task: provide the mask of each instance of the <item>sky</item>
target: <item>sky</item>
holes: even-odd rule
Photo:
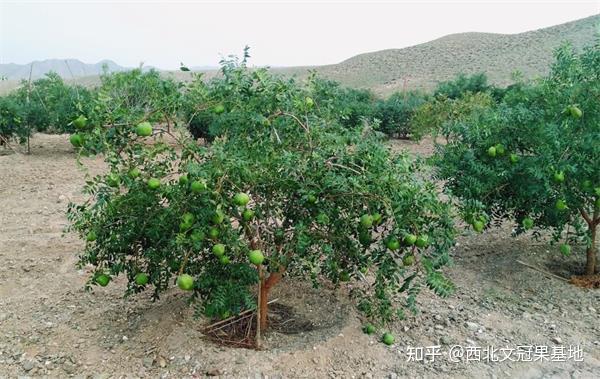
[[[288,66],[329,64],[339,62],[357,54],[391,48],[400,48],[426,42],[452,33],[467,32],[517,33],[567,22],[600,13],[600,0],[575,1],[375,1],[293,1],[289,0],[267,1],[85,1],[22,1],[0,0],[0,63],[24,63],[51,58],[75,58],[91,64],[108,58],[124,66],[135,67],[142,63],[164,69],[177,69],[182,61],[188,66],[216,66],[221,57],[233,54],[240,55],[245,45],[250,45],[251,65],[264,66]]]

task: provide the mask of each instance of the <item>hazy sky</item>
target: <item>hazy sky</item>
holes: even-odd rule
[[[428,41],[451,33],[472,31],[502,33],[516,33],[562,23],[600,13],[600,0],[576,1],[297,1],[70,1],[20,1],[0,0],[0,63],[22,63],[49,58],[76,58],[90,64],[103,59],[111,59],[122,65],[137,66],[140,62],[166,69],[177,68],[180,61],[190,66],[216,65],[222,55],[240,54],[245,45],[251,46],[252,65],[290,66],[335,63],[360,53],[390,48],[400,48]]]

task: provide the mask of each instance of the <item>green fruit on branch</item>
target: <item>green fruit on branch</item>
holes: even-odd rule
[[[264,256],[261,250],[253,250],[249,252],[248,257],[251,263],[257,266],[261,265],[262,264],[264,260]]]
[[[212,251],[215,256],[220,257],[224,255],[225,253],[225,245],[221,244],[217,244],[212,247]]]
[[[490,157],[496,157],[497,151],[496,147],[494,146],[490,147],[489,147],[487,152]]]
[[[136,179],[137,178],[141,175],[141,171],[139,168],[135,167],[130,170],[129,170],[127,175],[132,179]]]
[[[135,276],[134,280],[137,285],[142,286],[143,286],[147,284],[149,280],[149,276],[145,273],[139,273]]]
[[[251,221],[254,217],[255,213],[253,210],[249,209],[245,209],[242,213],[242,217],[244,221]]]
[[[147,121],[141,123],[136,126],[135,131],[138,136],[143,137],[147,137],[152,135],[153,130],[152,125],[148,122]]]
[[[317,201],[317,196],[313,194],[308,194],[306,198],[308,203],[313,204],[315,204]]]
[[[220,233],[219,229],[215,228],[216,227],[211,227],[208,234],[211,239],[216,239],[219,237]]]
[[[228,265],[230,262],[230,258],[228,256],[224,255],[219,258],[221,264],[226,265]]]
[[[196,180],[197,181],[193,181],[190,187],[193,193],[200,193],[206,190],[207,188],[207,186],[205,182],[204,181]]]
[[[223,212],[219,210],[216,210],[211,219],[214,224],[218,225],[224,222],[225,216]]]
[[[533,219],[527,217],[523,219],[522,224],[524,229],[527,230],[531,229],[534,225],[534,223]]]
[[[379,225],[381,223],[382,219],[382,215],[379,213],[375,213],[372,215],[373,225]]]
[[[369,214],[363,214],[360,218],[360,223],[361,227],[365,228],[369,228],[372,227],[373,223],[373,217]]]
[[[481,233],[483,230],[485,225],[483,221],[477,220],[478,221],[474,221],[472,227],[473,225],[473,228],[476,232]]]
[[[583,114],[583,113],[580,108],[574,105],[573,105],[569,107],[569,112],[572,117],[577,118],[581,118]]]
[[[88,119],[85,116],[81,115],[74,120],[73,121],[73,125],[78,129],[83,129],[86,127]]]
[[[107,184],[111,187],[116,188],[120,186],[120,184],[121,180],[119,175],[115,173],[112,173],[107,176]]]
[[[568,209],[568,207],[566,202],[564,199],[560,199],[558,200],[557,200],[555,205],[556,209],[560,211],[564,211],[564,210]]]
[[[571,246],[567,244],[564,243],[560,245],[560,252],[565,256],[569,256],[571,253]]]
[[[147,187],[152,190],[155,190],[159,188],[161,184],[160,180],[156,178],[150,178],[147,182]]]
[[[503,156],[505,153],[505,149],[503,145],[502,144],[498,144],[495,146],[496,152],[496,154],[499,156]]]
[[[394,251],[399,249],[400,247],[400,242],[397,238],[393,237],[387,240],[386,247],[390,250]]]
[[[305,104],[308,106],[306,107],[312,108],[314,105],[314,100],[310,97],[306,97],[305,100]]]
[[[213,108],[213,112],[218,115],[223,113],[225,112],[225,108],[222,104],[218,104]]]
[[[97,238],[96,233],[94,231],[90,231],[86,236],[86,240],[89,242],[92,242],[96,240]]]
[[[95,282],[99,285],[103,287],[107,286],[109,283],[111,279],[111,277],[105,274],[100,274],[95,278]]]
[[[248,204],[250,200],[250,198],[248,194],[244,193],[237,193],[234,197],[234,203],[238,206],[244,206]]]
[[[404,256],[402,261],[404,265],[405,266],[409,266],[413,265],[415,260],[414,255],[410,254],[412,255],[408,255]]]
[[[178,180],[178,181],[180,185],[187,185],[189,181],[189,179],[187,175],[181,175]]]
[[[509,158],[511,163],[515,164],[516,163],[519,161],[519,156],[517,154],[511,153],[513,154],[510,154]]]
[[[177,286],[181,289],[185,291],[189,291],[193,289],[194,287],[194,279],[191,275],[187,274],[181,274],[177,279]]]
[[[81,147],[83,144],[83,138],[80,134],[76,133],[70,136],[70,143],[75,147]]]
[[[564,182],[565,178],[564,172],[562,171],[558,171],[560,172],[555,172],[553,178],[555,182],[560,183]]]
[[[420,236],[416,239],[415,244],[417,247],[422,248],[427,247],[429,244],[429,239],[427,235],[424,235]]]
[[[409,246],[411,246],[415,244],[417,240],[418,239],[416,235],[412,234],[406,234],[404,238],[404,242]]]

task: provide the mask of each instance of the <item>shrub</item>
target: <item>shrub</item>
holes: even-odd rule
[[[600,49],[596,46],[588,48],[579,56],[566,46],[557,51],[556,60],[549,75],[537,84],[513,86],[504,96],[502,102],[462,121],[445,124],[445,133],[448,137],[448,145],[438,146],[437,161],[439,178],[446,180],[446,189],[461,200],[464,217],[470,223],[477,221],[486,223],[490,219],[511,219],[517,222],[516,233],[521,233],[533,226],[539,229],[552,231],[553,241],[563,240],[564,245],[580,242],[587,246],[586,274],[593,274],[597,268],[596,257],[596,232],[600,217],[600,128]],[[562,253],[569,253],[571,248],[561,248]]]
[[[412,134],[410,126],[412,117],[418,108],[427,102],[427,96],[419,91],[409,91],[407,92],[397,92],[385,100],[380,100],[377,104],[375,112],[375,116],[380,122],[379,130],[392,137],[401,138],[407,138]]]
[[[354,290],[362,310],[370,317],[386,320],[402,315],[405,307],[415,311],[415,297],[424,285],[441,295],[448,295],[454,286],[439,271],[446,264],[454,233],[448,204],[438,199],[435,186],[420,174],[420,163],[404,155],[392,155],[377,135],[367,128],[345,128],[337,118],[327,118],[319,113],[320,104],[309,96],[310,92],[290,80],[273,77],[265,70],[249,70],[233,61],[225,61],[222,80],[204,86],[199,83],[191,84],[199,98],[198,109],[211,109],[222,121],[215,121],[223,130],[210,146],[204,147],[182,138],[180,149],[164,143],[156,125],[152,143],[135,135],[134,124],[124,128],[124,143],[117,148],[109,144],[105,157],[111,170],[86,184],[89,201],[69,207],[69,217],[75,230],[88,241],[80,259],[80,265],[92,264],[97,269],[89,284],[93,284],[103,275],[127,274],[129,294],[153,285],[155,298],[180,276],[180,288],[192,289],[192,298],[201,300],[198,309],[208,315],[223,317],[255,306],[248,286],[259,284],[261,324],[265,328],[269,290],[285,275],[318,284],[326,280],[338,284],[348,281],[360,281],[368,274],[368,281]],[[134,280],[140,272],[148,275],[149,285],[139,286]]]
[[[434,96],[439,97],[443,97],[451,99],[456,99],[461,97],[467,93],[471,93],[488,92],[494,88],[487,83],[487,77],[484,73],[480,73],[471,75],[466,75],[461,73],[452,80],[439,83],[434,93]]]

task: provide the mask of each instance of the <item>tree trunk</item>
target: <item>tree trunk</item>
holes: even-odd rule
[[[259,306],[260,320],[260,329],[263,333],[267,329],[268,323],[268,301],[270,289],[279,282],[283,273],[277,272],[271,274],[262,280],[260,291],[260,301]]]
[[[586,269],[586,275],[591,275],[595,274],[596,270],[597,262],[596,239],[597,225],[594,221],[589,227],[590,231],[590,235],[591,241],[586,253],[587,254]]]

